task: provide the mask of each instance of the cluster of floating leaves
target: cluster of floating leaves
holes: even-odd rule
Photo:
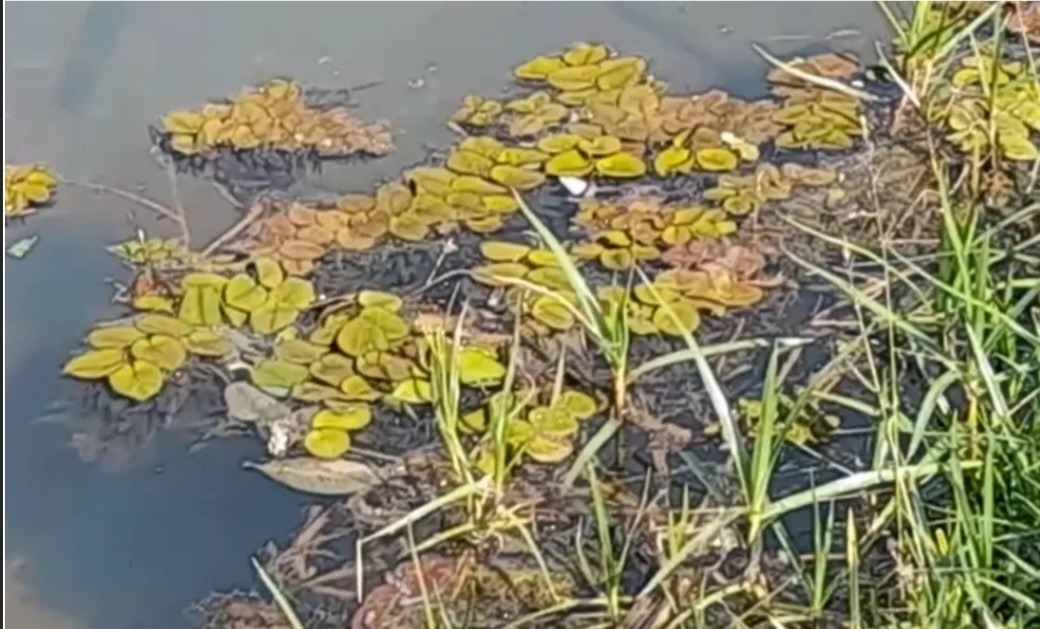
[[[731,175],[721,175],[714,187],[705,191],[703,199],[717,201],[726,212],[735,216],[742,216],[757,210],[762,204],[772,201],[781,201],[790,198],[794,186],[817,187],[829,186],[838,182],[838,174],[832,170],[808,167],[793,163],[785,163],[778,167],[772,164],[759,164],[754,173],[745,176]],[[842,194],[841,189],[834,187],[834,196]]]
[[[961,67],[952,76],[950,90],[950,104],[938,114],[951,131],[948,138],[967,154],[988,152],[991,145],[991,123],[997,150],[1004,159],[1015,161],[1034,161],[1040,154],[1038,144],[1031,136],[1040,132],[1040,88],[1035,80],[1036,72],[1027,70],[1021,61],[1007,61],[995,63],[991,55],[984,51],[977,56],[970,56],[961,60]],[[993,90],[992,99],[988,93]]]
[[[523,244],[504,241],[489,241],[480,244],[482,256],[487,262],[471,270],[471,277],[477,282],[490,287],[508,287],[507,298],[510,303],[520,303],[523,313],[531,315],[536,322],[552,330],[568,330],[575,324],[575,319],[567,304],[577,304],[577,297],[552,251],[541,248],[533,248]],[[537,293],[526,289],[531,285],[542,291]]]
[[[488,429],[496,415],[511,418],[507,425],[506,442],[515,453],[540,463],[557,463],[569,457],[574,452],[574,444],[581,422],[590,418],[599,410],[599,403],[589,395],[575,390],[563,390],[558,397],[546,404],[537,404],[537,395],[530,392],[498,392],[490,396],[486,404],[462,417],[461,424],[466,431],[482,433]],[[495,462],[491,450],[483,449],[477,461],[477,466],[489,473],[493,471]]]
[[[382,401],[392,406],[428,404],[432,399],[429,352],[421,332],[402,317],[403,301],[395,295],[376,291],[362,291],[357,297],[357,308],[353,313],[339,312],[325,316],[306,338],[286,338],[276,345],[271,356],[259,362],[251,372],[252,383],[267,393],[305,403],[319,403],[323,408],[311,418],[309,430],[304,439],[304,447],[313,456],[329,459],[338,458],[350,448],[349,432],[367,426],[372,417],[370,404]],[[465,386],[483,386],[497,383],[505,376],[505,368],[497,359],[496,348],[473,344],[459,349],[459,379]]]
[[[695,239],[716,238],[736,232],[737,226],[723,210],[692,206],[666,204],[659,197],[641,196],[633,199],[617,201],[583,200],[573,221],[590,235],[589,241],[576,244],[571,250],[572,255],[581,260],[596,260],[608,269],[621,271],[632,268],[637,264],[657,259],[664,247],[684,244]]]
[[[87,335],[87,342],[90,349],[68,361],[63,368],[64,374],[83,380],[106,380],[114,393],[141,403],[158,395],[168,377],[182,367],[190,357],[219,358],[232,353],[233,347],[221,334],[209,329],[195,327],[177,318],[161,314],[143,314],[130,321],[99,325]]]
[[[177,294],[135,300],[134,307],[148,312],[137,316],[127,325],[101,326],[89,334],[87,340],[92,349],[68,362],[63,370],[65,374],[82,379],[93,380],[107,378],[112,390],[125,397],[138,401],[150,399],[159,393],[167,376],[182,366],[188,353],[198,356],[225,357],[235,349],[223,332],[229,327],[248,327],[254,334],[275,335],[293,326],[301,310],[314,302],[314,287],[303,279],[287,277],[279,264],[271,259],[259,259],[247,271],[229,278],[215,273],[189,273],[182,276]]]
[[[784,130],[775,138],[776,145],[781,148],[802,150],[811,149],[847,149],[853,147],[856,139],[864,133],[859,99],[854,96],[820,87],[793,74],[784,69],[776,69],[768,75],[772,93],[784,99],[782,106],[772,116],[774,122],[784,125]],[[831,53],[816,56],[789,64],[793,68],[811,75],[827,79],[848,79],[859,67],[854,59]]]
[[[717,172],[715,186],[704,195],[718,207],[671,203],[652,196],[582,201],[574,221],[587,237],[569,248],[577,262],[625,272],[647,261],[657,271],[653,283],[628,290],[607,286],[596,295],[606,309],[627,308],[633,334],[679,336],[697,330],[703,312],[717,316],[762,300],[761,256],[727,243],[741,217],[768,201],[788,198],[793,185],[833,185],[835,173],[802,167],[762,165],[743,175],[760,157],[760,147],[786,133],[806,147],[842,147],[834,133],[857,133],[834,118],[847,105],[811,85],[773,81],[784,107],[771,100],[747,102],[716,91],[690,96],[666,96],[667,85],[648,77],[645,59],[620,55],[600,45],[577,44],[558,54],[538,57],[513,70],[525,90],[501,101],[469,95],[452,120],[474,133],[457,143],[442,161],[413,168],[369,194],[347,194],[329,202],[270,204],[231,249],[248,254],[248,260],[194,253],[175,240],[137,238],[110,248],[126,262],[177,277],[176,287],[132,301],[141,314],[122,328],[136,331],[140,320],[167,322],[165,332],[142,330],[143,339],[125,331],[127,343],[96,346],[65,366],[69,376],[108,380],[116,392],[139,401],[152,398],[189,357],[240,358],[226,333],[231,330],[263,340],[261,358],[249,357],[251,387],[307,409],[306,425],[296,440],[312,458],[336,460],[351,448],[351,434],[371,423],[376,402],[395,409],[432,401],[429,347],[414,320],[407,318],[400,297],[365,290],[346,306],[324,310],[316,324],[300,327],[300,315],[315,302],[314,287],[305,279],[331,250],[363,251],[395,239],[406,243],[446,236],[461,228],[484,235],[499,231],[520,206],[513,192],[536,190],[553,177],[632,179]],[[343,111],[309,108],[298,84],[276,79],[231,100],[163,118],[173,149],[184,154],[207,153],[222,147],[246,150],[263,147],[338,155],[360,150],[381,155],[389,150],[389,135],[381,125],[363,126]],[[564,332],[577,326],[573,308],[577,298],[552,252],[516,242],[489,239],[479,246],[485,261],[470,273],[476,282],[506,289],[507,298],[535,333]],[[592,415],[591,400],[567,391],[559,401],[528,409],[509,441],[531,459],[546,462],[570,456],[578,421]],[[479,388],[499,383],[505,375],[496,344],[470,343],[459,349],[461,384]],[[792,116],[800,106],[824,121],[807,123]]]
[[[840,426],[840,418],[836,415],[824,413],[814,406],[803,409],[799,415],[788,418],[781,428],[781,434],[785,440],[795,445],[804,446],[819,443]],[[743,399],[738,401],[737,414],[751,436],[759,437],[763,415],[763,403],[759,400]],[[791,410],[799,407],[789,395],[781,394],[778,400],[778,406],[782,413],[789,414]],[[706,431],[709,434],[721,434],[721,428],[717,423],[708,427]]]
[[[31,165],[5,166],[5,219],[24,217],[34,213],[37,208],[51,200],[52,196],[57,185],[57,180],[52,173],[41,165]]]
[[[294,82],[283,79],[274,79],[231,100],[210,103],[197,110],[180,110],[167,113],[162,120],[162,129],[168,135],[172,151],[182,155],[208,154],[219,148],[250,150],[266,147],[287,151],[312,150],[322,156],[337,157],[360,153],[381,157],[393,150],[393,144],[388,128],[382,124],[364,124],[344,108],[319,109],[308,106],[301,87]]]

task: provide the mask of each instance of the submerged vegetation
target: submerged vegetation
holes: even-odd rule
[[[505,98],[465,95],[450,124],[461,137],[450,149],[366,191],[317,200],[268,194],[296,176],[298,165],[391,151],[387,127],[361,122],[341,108],[345,96],[277,78],[232,99],[166,114],[151,135],[170,165],[211,177],[243,207],[240,220],[209,244],[192,243],[185,213],[159,206],[184,229],[177,239],[140,234],[109,249],[135,273],[117,298],[124,315],[95,325],[63,373],[88,385],[99,425],[76,434],[83,451],[139,430],[147,441],[160,426],[173,427],[193,395],[205,407],[201,439],[246,433],[264,441],[267,458],[245,466],[320,500],[288,544],[263,549],[255,566],[274,602],[257,593],[214,594],[191,610],[200,627],[405,627],[1031,627],[1040,621],[1040,473],[1040,200],[1040,91],[1036,5],[923,2],[904,20],[882,5],[898,37],[876,68],[836,52],[784,62],[770,58],[769,97],[747,102],[717,90],[684,96],[650,74],[650,61],[595,43],[579,43],[518,64]],[[7,168],[5,216],[22,216],[50,198],[57,180],[39,167]]]

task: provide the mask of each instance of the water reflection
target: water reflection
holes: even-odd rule
[[[71,619],[49,610],[40,603],[22,580],[21,575],[24,566],[21,560],[8,560],[5,566],[5,603],[4,608],[5,622],[10,623],[10,627],[21,627],[37,629],[79,629],[80,626]]]

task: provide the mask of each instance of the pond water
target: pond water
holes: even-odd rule
[[[442,125],[465,93],[495,93],[506,83],[510,68],[533,55],[581,40],[596,40],[651,59],[653,71],[683,92],[723,87],[745,97],[761,93],[765,65],[749,47],[755,41],[779,56],[830,48],[870,54],[875,39],[884,38],[885,24],[872,3],[525,3],[448,4],[434,3],[88,3],[9,4],[6,11],[6,163],[42,162],[67,178],[144,191],[165,203],[171,200],[171,182],[148,156],[147,126],[169,109],[193,106],[275,75],[289,75],[306,84],[335,88],[382,82],[357,95],[362,117],[388,120],[395,131],[398,150],[386,159],[326,172],[314,185],[329,190],[367,190],[377,180],[423,158],[428,146],[445,145],[452,138]],[[242,460],[260,455],[260,443],[230,439],[190,455],[178,439],[163,438],[122,473],[111,473],[80,460],[61,425],[37,421],[67,389],[58,379],[58,370],[92,321],[115,313],[104,277],[124,277],[118,264],[102,247],[133,235],[126,213],[133,209],[146,227],[150,218],[123,200],[62,186],[55,206],[6,231],[6,245],[36,233],[42,238],[25,260],[6,259],[5,555],[25,560],[20,576],[36,602],[79,627],[126,629],[182,627],[184,606],[215,588],[252,587],[248,556],[272,537],[282,537],[297,525],[306,499],[238,466]],[[206,183],[180,177],[177,186],[198,242],[213,236],[235,220],[230,206]],[[38,627],[44,616],[11,616],[14,626]]]

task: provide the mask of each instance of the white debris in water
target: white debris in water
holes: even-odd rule
[[[296,429],[296,423],[290,416],[274,422],[270,427],[270,436],[267,442],[267,449],[269,454],[274,457],[283,457],[287,453],[291,440],[291,438]]]
[[[563,176],[558,179],[564,187],[574,196],[581,196],[590,189],[590,183],[587,181],[579,178],[567,176]]]

